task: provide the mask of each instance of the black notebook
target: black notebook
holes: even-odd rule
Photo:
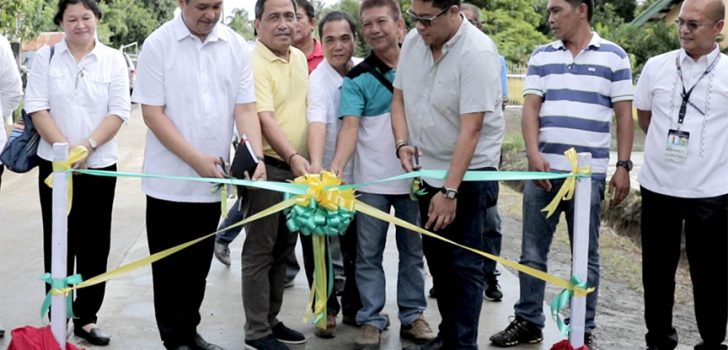
[[[256,168],[259,161],[247,139],[243,136],[237,146],[231,168],[231,175],[236,178],[244,179],[244,173],[248,172],[248,176],[252,176]]]

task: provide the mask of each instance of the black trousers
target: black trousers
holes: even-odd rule
[[[645,319],[647,328],[646,341],[649,346],[655,346],[661,349],[673,349],[677,346],[678,336],[672,325],[672,315],[675,287],[675,275],[681,252],[681,238],[684,225],[686,249],[693,286],[695,310],[698,329],[704,344],[700,349],[724,349],[719,345],[725,340],[728,317],[728,195],[709,198],[680,198],[659,194],[642,187],[642,217],[641,222],[643,261],[643,277],[645,308]]]
[[[161,338],[167,348],[194,344],[196,329],[201,319],[199,309],[204,298],[206,283],[214,248],[214,236],[207,239],[152,264],[155,315]],[[209,203],[185,203],[166,201],[147,196],[146,220],[149,249],[152,254],[192,240],[215,231],[220,217],[220,206],[219,202]]]
[[[110,245],[112,211],[115,192],[116,178],[86,175],[73,175],[73,201],[67,224],[67,275],[73,275],[75,261],[75,273],[81,274],[82,278],[86,280],[106,272]],[[46,272],[51,272],[52,236],[52,190],[44,182],[47,176],[52,173],[52,163],[41,159],[39,166],[39,175],[38,182],[43,228],[44,268]],[[103,302],[105,291],[105,282],[100,284],[78,290],[73,305],[73,309],[76,317],[73,321],[76,327],[81,327],[89,323],[96,323],[98,312]],[[116,171],[116,164],[98,170]],[[46,292],[50,291],[50,286],[46,285]]]

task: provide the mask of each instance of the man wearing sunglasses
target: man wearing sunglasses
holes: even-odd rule
[[[611,142],[611,120],[616,115],[618,156],[617,169],[610,181],[611,204],[619,204],[630,191],[629,171],[632,166],[630,159],[633,135],[631,70],[628,56],[622,48],[592,32],[590,22],[594,6],[592,0],[549,0],[547,4],[550,26],[557,40],[534,50],[529,61],[525,82],[522,124],[529,170],[534,171],[570,172],[573,168],[564,155],[565,151],[573,147],[579,152],[591,152],[592,185],[591,190],[587,284],[596,290],[587,296],[584,342],[593,348],[592,330],[596,327],[595,319],[599,281],[599,233],[601,205],[604,195]],[[555,230],[562,211],[566,214],[569,237],[573,238],[574,201],[562,201],[554,215],[547,217],[542,210],[556,195],[564,180],[527,181],[523,192],[523,222],[521,264],[543,271],[547,270],[547,257]],[[531,344],[543,341],[542,330],[545,324],[543,309],[545,282],[525,274],[519,274],[520,297],[515,306],[515,318],[507,327],[489,338],[494,346],[508,347],[523,343]]]
[[[721,343],[725,340],[728,315],[728,186],[726,179],[728,166],[728,57],[720,52],[716,40],[724,26],[725,6],[721,0],[688,0],[683,3],[676,22],[682,48],[651,58],[645,65],[635,90],[635,102],[640,126],[646,134],[644,164],[639,175],[642,198],[641,234],[647,349],[658,350],[675,349],[679,337],[672,323],[676,271],[681,253],[681,237],[684,229],[686,250],[693,284],[695,315],[702,343],[695,346],[696,350],[728,349]]]
[[[459,0],[413,0],[407,14],[415,22],[416,30],[411,31],[404,40],[396,79],[392,107],[392,127],[396,139],[403,142],[395,149],[405,171],[413,171],[417,144],[423,169],[447,169],[447,177],[443,179],[423,178],[423,185],[427,193],[419,198],[420,213],[424,228],[451,240],[479,250],[483,249],[482,232],[487,208],[497,204],[498,182],[463,182],[464,173],[469,170],[495,170],[498,165],[503,137],[504,123],[501,105],[500,68],[497,49],[493,41],[464,18],[461,13]],[[478,327],[484,284],[483,257],[429,237],[423,237],[423,245],[433,279],[441,320],[437,339],[411,349],[477,349]]]

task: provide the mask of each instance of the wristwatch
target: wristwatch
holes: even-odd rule
[[[456,189],[452,188],[450,188],[442,187],[440,190],[444,197],[448,199],[453,200],[457,198],[458,192]]]
[[[625,168],[628,172],[632,170],[633,166],[633,162],[630,160],[620,160],[616,163],[616,167],[621,167]]]
[[[97,145],[96,141],[92,138],[88,138],[88,140],[87,140],[90,146],[92,151],[95,151],[97,147]]]

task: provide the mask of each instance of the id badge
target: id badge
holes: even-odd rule
[[[689,138],[690,132],[685,131],[670,129],[667,136],[667,143],[665,153],[665,158],[671,161],[679,163],[684,163],[687,157],[688,151]]]

